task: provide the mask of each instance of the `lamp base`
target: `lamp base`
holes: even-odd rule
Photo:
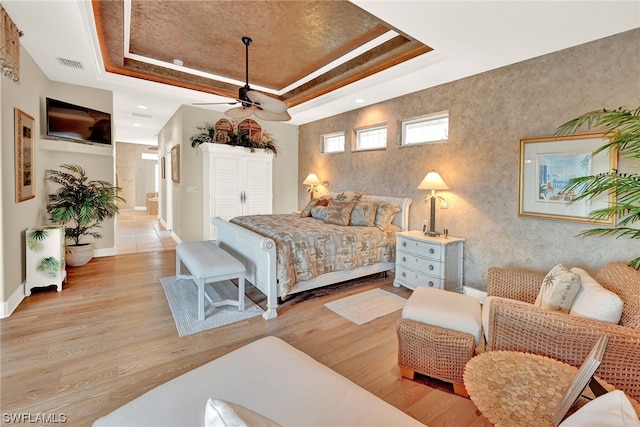
[[[424,231],[424,235],[435,237],[439,236],[442,234],[436,231],[426,231],[425,233]]]

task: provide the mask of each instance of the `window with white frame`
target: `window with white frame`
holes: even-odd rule
[[[387,142],[387,126],[385,124],[355,130],[356,136],[356,150],[365,150],[386,148]]]
[[[345,132],[338,132],[334,133],[322,135],[322,153],[333,153],[344,152],[345,148]]]
[[[448,140],[449,124],[449,116],[447,112],[412,119],[402,122],[402,134],[401,145],[409,145],[427,143],[440,142]]]

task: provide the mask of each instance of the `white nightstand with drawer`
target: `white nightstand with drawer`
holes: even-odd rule
[[[435,237],[431,236],[425,236],[420,230],[397,232],[396,251],[396,264],[394,286],[403,286],[413,290],[418,286],[424,286],[462,293],[463,285],[463,245],[464,239],[450,236],[446,238],[442,236]]]

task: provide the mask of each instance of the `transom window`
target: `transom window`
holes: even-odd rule
[[[338,132],[336,133],[322,135],[322,153],[330,153],[345,152],[345,132]]]
[[[448,141],[449,123],[449,116],[447,112],[412,119],[402,122],[402,134],[401,145],[409,145],[427,143]]]
[[[365,150],[386,148],[387,144],[387,127],[385,123],[384,125],[371,126],[366,128],[356,129],[356,150]]]

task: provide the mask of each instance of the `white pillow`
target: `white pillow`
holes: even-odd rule
[[[623,306],[623,301],[619,296],[603,287],[585,271],[582,269],[574,267],[569,271],[579,274],[581,281],[581,286],[571,307],[569,314],[579,316],[616,324],[619,323],[622,314]]]
[[[631,403],[624,393],[620,390],[615,390],[598,397],[585,405],[573,414],[560,423],[558,427],[640,427],[640,422],[636,413]]]
[[[205,414],[205,427],[282,427],[278,423],[260,414],[250,410],[240,405],[222,400],[213,398],[209,398],[206,405]]]
[[[580,276],[568,270],[561,264],[557,264],[547,274],[544,279],[534,305],[543,309],[552,310],[568,313],[574,300],[576,295],[580,288]]]

